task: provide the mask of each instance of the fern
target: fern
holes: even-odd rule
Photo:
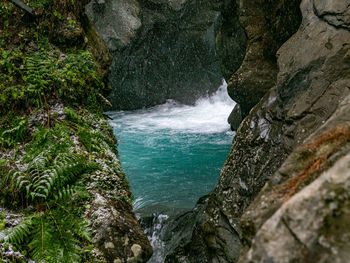
[[[66,263],[75,262],[79,262],[80,257],[82,250],[79,244],[83,240],[90,241],[89,237],[91,231],[88,227],[86,222],[71,210],[66,210],[63,205],[59,205],[57,209],[50,209],[43,215],[37,218],[36,219],[36,227],[32,233],[32,240],[28,245],[33,259],[38,262],[68,262]]]
[[[92,153],[93,152],[100,152],[106,149],[113,148],[115,147],[115,143],[113,142],[106,141],[106,138],[100,132],[96,131],[92,131],[88,129],[84,128],[80,129],[78,133],[80,141],[82,142],[88,152]]]
[[[32,227],[33,227],[32,217],[30,217],[23,220],[16,226],[9,230],[0,232],[0,243],[2,243],[6,242],[14,244],[18,244],[22,243],[27,236],[30,235]]]
[[[22,221],[12,229],[0,232],[0,243],[8,243],[19,246],[23,245],[28,248],[31,258],[37,262],[53,263],[72,262],[79,262],[84,249],[80,247],[81,242],[89,244],[91,241],[91,230],[88,226],[88,224],[80,215],[79,209],[75,209],[72,205],[67,206],[67,201],[73,199],[74,195],[79,189],[67,188],[55,202],[55,208],[50,206],[48,203],[44,204],[47,208],[46,212],[37,213]]]
[[[77,186],[72,186],[68,185],[62,189],[58,190],[58,192],[54,194],[54,197],[55,201],[66,200],[67,200],[73,197],[76,192],[78,191],[79,187]]]
[[[0,128],[0,146],[3,147],[10,147],[14,145],[15,143],[23,141],[25,137],[27,126],[28,128],[28,120],[24,118],[19,118],[13,122],[12,128],[4,130]]]
[[[21,170],[7,172],[7,176],[2,176],[0,182],[1,194],[6,195],[6,199],[13,198],[8,204],[15,206],[26,206],[31,205],[37,209],[28,218],[10,230],[0,232],[0,243],[8,242],[29,253],[28,256],[37,262],[53,263],[64,262],[79,262],[86,257],[84,248],[89,247],[92,241],[91,232],[87,222],[83,218],[84,208],[83,204],[90,198],[83,179],[98,169],[102,169],[101,165],[91,160],[86,151],[81,151],[81,146],[91,153],[98,154],[102,157],[107,157],[106,150],[114,148],[116,142],[108,137],[93,121],[89,122],[83,117],[71,109],[65,111],[66,116],[65,120],[50,121],[51,128],[38,128],[34,134],[33,141],[23,150],[26,152],[22,159],[22,165]],[[77,137],[82,145],[77,146],[75,141]]]
[[[28,170],[21,173],[14,173],[13,178],[18,189],[26,192],[26,197],[32,200],[39,199],[37,198],[47,199],[55,195],[67,185],[73,183],[85,173],[91,172],[99,168],[98,164],[94,162],[86,160],[86,157],[75,155],[71,153],[70,160],[68,154],[64,154],[60,155],[54,160],[53,165],[45,169],[37,164],[35,169],[32,165],[28,166]],[[46,161],[41,162],[46,164]]]

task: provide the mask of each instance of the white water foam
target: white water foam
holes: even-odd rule
[[[171,207],[191,208],[200,197],[207,193],[215,186],[219,173],[232,141],[233,133],[230,129],[227,119],[235,104],[228,96],[226,82],[224,82],[215,93],[210,96],[204,97],[196,101],[195,105],[185,105],[170,100],[164,104],[152,108],[125,112],[121,111],[108,113],[113,119],[110,123],[113,127],[119,141],[120,158],[128,176],[135,198],[132,205],[136,209],[155,204],[160,204]],[[159,263],[164,262],[164,244],[162,240],[163,228],[169,218],[165,213],[155,216],[152,223],[145,230],[154,250],[154,254],[148,263]]]
[[[151,132],[157,130],[165,130],[172,131],[176,133],[180,132],[187,133],[218,133],[227,131],[229,128],[229,124],[227,123],[227,119],[235,104],[236,103],[229,98],[227,91],[227,85],[224,80],[223,83],[216,92],[212,95],[204,98],[200,98],[193,106],[184,105],[171,100],[162,105],[156,106],[149,109],[145,109],[131,112],[126,112],[110,113],[111,118],[119,120],[111,123],[115,128],[119,128],[122,126],[131,128],[135,130],[141,130]]]

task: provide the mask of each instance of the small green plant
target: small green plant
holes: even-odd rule
[[[25,219],[12,229],[0,232],[0,242],[22,247],[24,251],[28,251],[31,258],[38,262],[68,262],[79,262],[81,257],[85,250],[91,243],[91,231],[86,221],[80,217],[80,209],[74,209],[71,204],[68,207],[66,202],[56,202],[52,208],[47,202],[43,211],[36,213]],[[78,244],[84,244],[83,248]]]
[[[59,12],[58,11],[54,11],[53,14],[53,15],[59,19],[60,20],[64,19],[63,18],[63,15]]]
[[[34,8],[41,9],[47,8],[50,2],[50,0],[30,0],[28,3],[29,6]]]
[[[31,52],[28,56],[19,51],[14,50],[10,51],[0,48],[0,109],[0,113],[5,114],[6,110],[11,108],[14,109],[25,106],[45,107],[49,99],[53,97],[58,97],[68,104],[77,105],[85,105],[93,110],[100,110],[101,101],[103,100],[100,92],[104,86],[102,79],[98,72],[97,66],[93,59],[92,55],[87,51],[74,51],[73,53],[63,54],[54,49],[34,52]]]
[[[23,141],[25,137],[27,126],[28,128],[28,121],[26,118],[20,117],[15,120],[12,124],[12,128],[6,129],[0,129],[0,148],[3,147],[10,147],[19,142]]]
[[[0,231],[4,230],[4,229],[6,225],[5,214],[4,213],[0,213]]]
[[[81,180],[97,169],[101,169],[100,165],[90,160],[83,154],[77,152],[71,138],[79,125],[77,121],[83,123],[80,117],[72,110],[65,110],[70,114],[67,121],[55,123],[52,128],[41,128],[36,131],[33,137],[33,141],[25,148],[26,153],[21,160],[25,167],[22,171],[13,171],[2,177],[0,183],[2,200],[7,200],[7,206],[13,207],[17,205],[26,206],[31,205],[35,207],[35,211],[30,214],[17,226],[9,230],[0,229],[0,242],[11,244],[27,252],[32,259],[38,262],[78,262],[85,252],[87,247],[91,244],[91,232],[86,221],[80,216],[84,211],[83,204],[90,196]],[[0,228],[3,221],[0,216]],[[3,166],[8,164],[2,161]],[[73,123],[75,127],[69,127]]]
[[[10,16],[14,7],[12,3],[6,1],[2,1],[0,4],[0,15],[2,18],[4,22],[5,26],[8,26],[8,20],[9,14]]]

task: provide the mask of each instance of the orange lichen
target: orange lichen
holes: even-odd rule
[[[350,136],[350,125],[339,125],[334,128],[334,129],[327,131],[322,134],[321,134],[319,138],[313,142],[305,145],[303,148],[308,149],[315,150],[321,146],[322,145],[331,143],[334,144],[334,143],[338,145],[346,141]]]
[[[295,176],[289,180],[277,190],[274,192],[280,197],[282,197],[284,202],[285,202],[291,197],[295,194],[301,184],[308,178],[312,175],[322,172],[325,168],[323,165],[331,155],[337,151],[339,145],[344,143],[350,139],[350,125],[340,125],[332,129],[327,131],[321,134],[316,140],[301,147],[302,152],[308,151],[310,155],[316,156],[310,160],[306,165],[306,168],[300,172]],[[332,145],[322,153],[319,153],[319,148],[324,145]]]

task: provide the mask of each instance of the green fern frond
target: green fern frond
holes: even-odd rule
[[[92,161],[87,160],[84,156],[72,153],[59,153],[53,161],[49,162],[47,157],[39,156],[33,159],[34,164],[30,164],[24,172],[16,172],[11,175],[11,183],[20,191],[26,194],[26,197],[34,200],[39,198],[45,200],[53,196],[58,194],[60,190],[65,188],[68,185],[74,184],[84,174],[100,168],[98,164]]]
[[[32,219],[31,217],[30,217],[23,220],[16,226],[9,230],[3,231],[0,232],[0,243],[8,242],[14,244],[18,244],[22,243],[27,236],[30,235],[33,224]]]
[[[33,159],[29,164],[27,169],[30,170],[34,169],[36,170],[43,169],[49,162],[49,161],[48,157],[51,149],[49,147],[47,150],[42,152]]]
[[[83,240],[90,242],[92,242],[92,232],[88,225],[88,222],[85,220],[81,220],[73,230],[74,234],[75,234]]]
[[[73,197],[77,191],[78,187],[79,186],[71,186],[69,185],[64,188],[59,190],[58,192],[54,194],[54,199],[57,201],[67,200]]]
[[[68,263],[79,262],[82,249],[79,245],[81,241],[79,240],[86,240],[85,236],[89,237],[90,231],[87,226],[87,225],[83,219],[74,214],[74,211],[59,207],[56,209],[48,210],[45,214],[38,218],[36,218],[35,228],[32,232],[31,236],[32,240],[29,244],[30,254],[33,259],[37,262],[54,263],[63,262]]]

